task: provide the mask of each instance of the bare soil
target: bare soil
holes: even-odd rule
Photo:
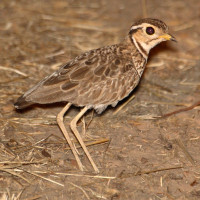
[[[168,0],[164,1],[156,0],[143,1],[135,0],[56,0],[31,0],[0,0],[0,122],[0,199],[5,200],[63,199],[70,200],[92,199],[149,200],[200,199],[200,64],[200,0]],[[13,104],[19,96],[44,77],[54,71],[60,66],[84,51],[119,42],[127,33],[129,28],[135,20],[145,17],[152,17],[161,19],[169,25],[171,32],[177,39],[178,43],[167,42],[160,45],[151,51],[148,64],[140,84],[134,92],[114,109],[109,107],[104,114],[98,115],[91,110],[79,123],[78,127],[89,150],[100,170],[100,174],[95,174],[82,150],[78,149],[82,161],[85,167],[85,172],[80,172],[73,156],[56,122],[56,116],[65,104],[34,106],[23,111],[15,111]],[[72,119],[79,112],[79,108],[73,107],[66,115],[66,127]],[[175,113],[164,115],[175,111]]]

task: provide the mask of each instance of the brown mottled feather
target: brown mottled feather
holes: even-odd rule
[[[77,106],[86,106],[95,108],[100,114],[108,105],[115,104],[129,94],[135,87],[138,84],[140,77],[137,72],[135,64],[143,67],[145,63],[145,59],[140,54],[135,47],[127,37],[126,42],[116,45],[108,46],[87,52],[77,57],[63,66],[57,71],[42,80],[38,84],[23,95],[18,101],[19,106],[26,102],[44,104],[64,101],[69,102]],[[133,59],[137,55],[139,61]]]

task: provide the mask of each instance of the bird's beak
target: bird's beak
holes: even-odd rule
[[[176,42],[178,41],[175,39],[176,38],[169,34],[165,34],[158,37],[160,38],[164,38],[166,40],[170,40]]]

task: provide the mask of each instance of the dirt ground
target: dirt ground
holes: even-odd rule
[[[96,200],[100,199],[117,200],[167,200],[200,199],[200,53],[200,0],[194,0],[150,0],[146,1],[134,0],[39,0],[0,0],[0,122],[0,199],[18,200],[53,199],[79,200],[84,199]],[[128,32],[129,28],[134,21],[144,17],[159,18],[168,24],[172,34],[177,38],[178,43],[167,42],[160,45],[151,51],[148,64],[140,84],[134,92],[114,109],[109,107],[101,116],[91,111],[79,122],[78,127],[86,144],[92,156],[100,170],[100,174],[95,174],[82,150],[78,149],[82,161],[85,167],[85,171],[80,173],[75,160],[56,122],[56,116],[65,104],[58,104],[41,106],[37,105],[23,111],[16,111],[12,105],[20,95],[44,77],[59,68],[59,66],[84,51],[119,42]],[[74,107],[66,114],[65,125],[69,125],[71,119],[79,112],[79,108]],[[74,138],[75,146],[79,147]],[[168,115],[165,114],[176,111]]]

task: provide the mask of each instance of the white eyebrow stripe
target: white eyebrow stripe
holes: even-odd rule
[[[140,25],[136,26],[132,26],[131,29],[132,30],[142,28],[144,27]]]

